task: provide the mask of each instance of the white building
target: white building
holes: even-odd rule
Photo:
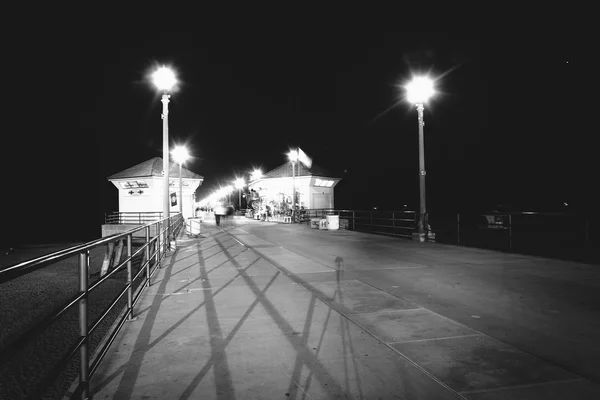
[[[300,162],[297,162],[294,168],[294,174],[295,178],[292,178],[292,163],[290,161],[264,174],[261,178],[251,182],[247,189],[256,191],[261,199],[268,203],[272,201],[278,203],[285,201],[291,206],[291,201],[294,183],[295,185],[298,205],[308,209],[329,209],[334,208],[334,188],[341,179],[314,164],[309,168]]]
[[[119,213],[127,213],[162,212],[163,206],[163,160],[159,156],[151,159],[110,176],[107,178],[118,188],[119,204]],[[180,199],[180,193],[179,164],[170,163],[169,174],[170,213],[178,213],[180,209],[179,203],[182,202],[182,211],[184,218],[194,217],[195,209],[195,190],[203,183],[203,177],[182,167],[181,171],[182,181],[182,198]]]

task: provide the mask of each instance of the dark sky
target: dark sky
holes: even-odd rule
[[[181,84],[170,104],[170,143],[186,143],[194,158],[187,168],[205,177],[202,194],[257,166],[267,171],[285,162],[288,148],[299,145],[317,164],[344,178],[336,189],[336,207],[397,209],[404,204],[418,207],[417,111],[402,101],[398,84],[410,78],[412,71],[436,75],[439,94],[425,110],[425,139],[428,205],[431,214],[464,209],[485,209],[502,202],[521,207],[557,208],[566,200],[573,206],[592,205],[597,170],[595,112],[597,73],[592,74],[590,38],[566,28],[515,31],[410,33],[390,25],[319,23],[289,19],[274,23],[255,20],[212,23],[206,19],[192,28],[169,32],[156,23],[104,25],[103,29],[81,23],[48,30],[23,45],[13,44],[14,90],[9,93],[17,111],[6,116],[15,122],[2,138],[10,188],[8,225],[16,227],[33,221],[62,224],[98,236],[104,212],[117,210],[117,191],[105,177],[162,153],[161,103],[146,76],[156,65],[167,64],[176,68]]]

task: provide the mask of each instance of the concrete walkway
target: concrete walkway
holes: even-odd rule
[[[599,345],[600,329],[600,267],[430,243],[421,244],[399,239],[354,232],[313,230],[303,225],[284,225],[237,219],[216,228],[210,219],[203,224],[201,238],[179,238],[177,251],[173,252],[136,309],[137,319],[126,324],[91,383],[95,399],[334,399],[341,398],[372,399],[600,399]]]

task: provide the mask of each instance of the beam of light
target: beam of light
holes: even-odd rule
[[[393,109],[401,104],[402,104],[403,100],[399,100],[394,103],[388,108],[379,114],[375,117],[373,119],[371,122],[372,123],[374,122],[386,114]]]

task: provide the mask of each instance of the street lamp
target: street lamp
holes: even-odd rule
[[[180,212],[182,215],[182,205],[183,201],[182,190],[182,165],[189,157],[187,149],[183,146],[177,146],[172,152],[173,157],[178,164],[179,162],[179,176],[180,198],[179,202],[180,202],[179,206]]]
[[[419,173],[420,203],[419,218],[416,231],[413,235],[413,239],[422,242],[426,240],[428,233],[428,227],[426,209],[425,172],[424,149],[424,119],[423,115],[424,109],[424,105],[435,93],[433,80],[425,76],[418,76],[405,86],[407,101],[415,105],[418,112],[419,136]]]
[[[251,174],[251,178],[250,176],[251,181],[254,181],[260,179],[263,175],[262,171],[259,169],[254,169],[254,170]]]
[[[169,145],[168,122],[168,105],[170,96],[168,93],[173,89],[177,82],[174,72],[170,69],[164,66],[157,69],[152,75],[152,80],[157,89],[163,92],[161,101],[163,105],[162,119],[163,121],[163,218],[167,218],[170,217],[169,210],[170,210],[169,201]],[[167,235],[169,239],[169,246],[170,244],[170,230],[169,228]]]
[[[292,197],[292,221],[296,220],[295,219],[295,203],[296,205],[295,196],[296,193],[295,188],[295,166],[298,161],[299,156],[299,152],[298,149],[294,149],[296,150],[290,150],[288,153],[288,157],[292,164],[292,180],[293,184]]]
[[[241,189],[245,186],[245,182],[243,178],[237,178],[234,183],[236,188],[238,189],[239,199],[239,209],[241,212]]]

